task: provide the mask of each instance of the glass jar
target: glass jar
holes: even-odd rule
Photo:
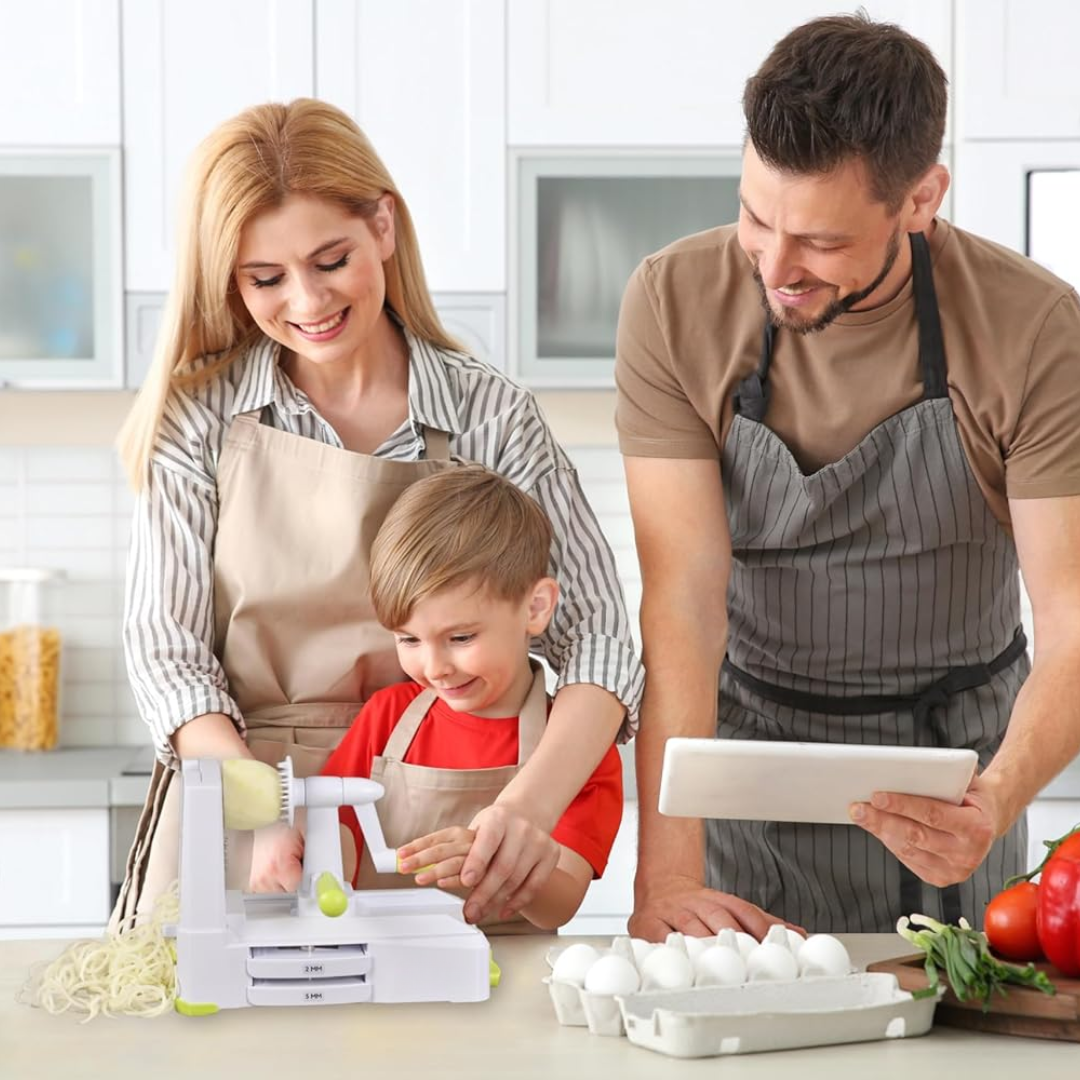
[[[47,582],[63,576],[59,571],[24,568],[0,568],[0,749],[43,750],[54,748],[58,739],[61,637],[58,630],[44,625],[43,595]]]

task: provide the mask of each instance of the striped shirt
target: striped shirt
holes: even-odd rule
[[[243,732],[245,724],[214,651],[213,549],[218,515],[217,466],[230,422],[239,414],[261,409],[261,420],[277,429],[341,448],[340,438],[277,364],[279,345],[265,337],[207,383],[170,394],[151,461],[149,480],[136,499],[126,585],[124,644],[129,675],[139,712],[149,726],[160,761],[176,766],[169,738],[186,721],[209,712],[229,715]],[[594,683],[613,693],[627,707],[626,737],[635,730],[645,674],[633,648],[627,613],[613,555],[584,496],[574,468],[553,437],[533,396],[491,367],[466,355],[445,351],[407,334],[410,356],[407,420],[375,451],[378,458],[414,462],[423,456],[425,427],[448,432],[451,455],[495,469],[537,500],[551,519],[555,536],[550,574],[559,581],[561,596],[548,630],[532,644],[558,674],[556,689],[572,683]]]

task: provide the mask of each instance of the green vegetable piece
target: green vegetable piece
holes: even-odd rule
[[[993,994],[1007,995],[1006,984],[1028,986],[1052,995],[1057,991],[1044,972],[1038,971],[1032,962],[1024,966],[1002,962],[991,954],[985,934],[975,930],[962,918],[958,926],[944,924],[925,915],[914,914],[900,919],[897,925],[898,933],[924,952],[928,986],[919,996],[926,996],[936,991],[939,981],[939,972],[943,971],[954,994],[961,1001],[972,999],[982,1002],[984,1011],[988,1011]]]
[[[178,997],[175,1001],[175,1010],[180,1013],[189,1016],[197,1016],[212,1015],[218,1011],[218,1005],[211,1003],[200,1003],[188,1002]]]
[[[329,871],[324,871],[316,881],[316,895],[319,908],[322,913],[329,917],[337,917],[343,914],[348,908],[348,899],[341,885]]]

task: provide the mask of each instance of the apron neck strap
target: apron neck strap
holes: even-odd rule
[[[425,447],[425,457],[429,460],[450,461],[449,449],[449,438],[448,433],[425,426],[423,432]]]
[[[948,397],[945,352],[939,310],[933,276],[929,247],[924,233],[911,233],[910,237],[913,265],[913,284],[918,328],[919,358],[924,387],[923,400]]]
[[[547,700],[543,668],[530,658],[533,680],[519,715],[519,728],[518,733],[519,749],[518,766],[523,765],[538,746],[546,725],[547,717]],[[437,695],[431,689],[425,689],[412,700],[395,726],[381,755],[384,759],[402,762],[424,719],[437,699]]]

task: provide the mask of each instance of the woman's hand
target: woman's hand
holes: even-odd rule
[[[470,890],[464,910],[466,922],[476,923],[494,916],[506,920],[529,905],[550,877],[558,862],[560,849],[555,840],[510,804],[498,802],[476,814],[469,827],[476,835],[459,875],[462,886]]]
[[[295,892],[301,882],[303,871],[304,836],[300,829],[281,823],[277,823],[254,831],[253,835],[252,858],[248,889],[253,892]]]
[[[460,826],[446,828],[416,839],[397,849],[398,873],[413,874],[417,885],[422,886],[434,884],[443,889],[461,889],[459,875],[476,836],[474,830]]]

